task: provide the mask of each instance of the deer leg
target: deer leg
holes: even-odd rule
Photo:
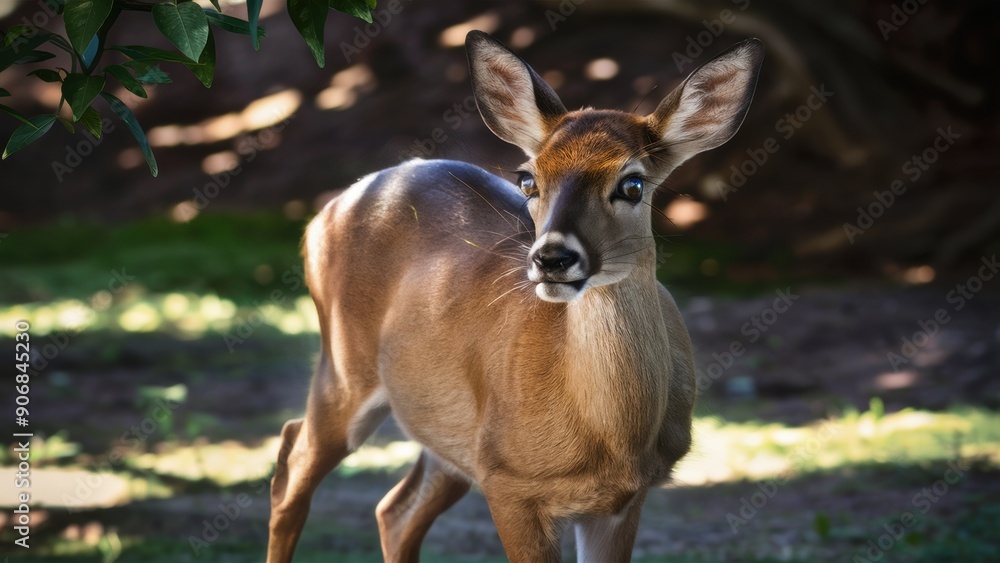
[[[468,481],[447,471],[436,457],[424,450],[410,472],[379,502],[376,511],[384,558],[387,563],[406,563],[419,561],[419,551],[423,539],[436,517],[453,505],[468,492],[470,485]]]
[[[645,491],[636,496],[621,513],[609,516],[591,517],[575,523],[575,532],[578,563],[628,563],[631,559],[631,555],[645,498]]]
[[[282,430],[281,443],[271,489],[271,513],[267,563],[286,563],[290,562],[308,514],[313,494],[323,478],[355,447],[365,440],[377,425],[376,420],[384,419],[389,412],[385,406],[368,400],[376,391],[353,390],[351,395],[335,387],[337,379],[328,360],[321,359],[310,394],[305,418],[287,421]],[[354,396],[357,400],[345,401],[342,396]]]
[[[492,517],[507,556],[511,563],[559,563],[561,559],[559,540],[560,532],[558,523],[542,512],[539,508],[529,501],[508,495],[503,488],[489,488],[484,484],[483,491],[488,503]]]

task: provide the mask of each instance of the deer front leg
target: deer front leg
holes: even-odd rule
[[[629,563],[637,531],[641,510],[645,500],[646,492],[644,491],[635,496],[621,513],[609,516],[591,517],[575,523],[575,532],[577,547],[577,563]]]
[[[506,554],[511,563],[557,563],[561,561],[559,541],[559,529],[557,523],[542,512],[536,502],[514,496],[503,487],[491,486],[484,483],[482,489]]]

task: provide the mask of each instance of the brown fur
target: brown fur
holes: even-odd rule
[[[482,488],[508,557],[515,562],[557,562],[560,522],[576,521],[578,542],[587,561],[628,561],[646,491],[667,479],[673,466],[690,448],[691,417],[696,393],[691,344],[676,304],[655,276],[655,252],[650,225],[650,188],[641,202],[619,203],[610,196],[624,171],[640,166],[647,177],[663,179],[682,158],[660,144],[669,116],[642,118],[620,112],[584,110],[559,116],[519,115],[532,129],[529,135],[510,129],[539,153],[524,166],[535,175],[540,194],[528,202],[513,186],[473,166],[443,161],[414,161],[364,179],[328,205],[308,226],[304,247],[308,283],[321,319],[322,351],[304,419],[286,424],[273,485],[269,563],[289,562],[316,484],[389,412],[386,403],[403,429],[426,447],[414,469],[378,506],[379,529],[386,561],[417,561],[421,540],[436,516],[464,495],[473,480]],[[568,304],[540,301],[525,276],[528,246],[554,223],[578,234],[599,267],[621,269],[622,279],[589,288]],[[488,57],[503,57],[504,81],[531,80],[494,45]],[[491,108],[513,89],[492,81],[484,87],[505,90],[484,102]],[[489,115],[500,128],[509,126],[503,116]]]

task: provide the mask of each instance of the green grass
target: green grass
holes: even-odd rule
[[[300,266],[299,244],[307,220],[288,220],[281,213],[264,211],[247,214],[201,214],[188,223],[177,223],[162,215],[112,225],[70,220],[14,231],[0,243],[0,304],[44,302],[62,299],[88,299],[96,292],[107,288],[116,271],[135,277],[134,283],[150,294],[183,293],[214,294],[242,305],[267,298],[272,289],[282,287],[282,273]],[[708,291],[718,294],[741,295],[770,291],[777,287],[807,280],[793,272],[794,263],[782,249],[756,256],[744,256],[737,247],[700,242],[681,236],[661,245],[662,260],[659,275],[672,289]],[[729,267],[749,262],[767,265],[760,279],[728,274]],[[716,260],[720,271],[707,276],[702,267],[704,260]],[[270,269],[272,280],[260,282],[259,268]],[[304,295],[303,287],[291,292]]]
[[[176,223],[164,217],[154,217],[112,226],[72,221],[13,231],[0,245],[0,263],[5,264],[0,276],[0,302],[9,304],[70,298],[85,299],[108,286],[117,270],[135,278],[134,283],[151,293],[185,292],[223,295],[240,303],[266,298],[275,282],[279,283],[282,273],[301,264],[298,245],[306,221],[290,221],[275,213],[258,212],[244,215],[202,215],[187,223]],[[255,270],[262,266],[269,267],[275,276],[271,283],[262,283],[255,278]]]

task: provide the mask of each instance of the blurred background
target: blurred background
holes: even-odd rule
[[[31,550],[14,547],[16,440],[6,437],[0,472],[0,552],[29,561],[261,561],[266,541],[269,485],[281,423],[302,414],[318,341],[316,317],[302,282],[298,243],[305,224],[320,207],[360,176],[415,156],[466,160],[511,178],[523,155],[488,132],[472,102],[463,43],[467,31],[480,28],[510,45],[552,85],[569,108],[590,106],[648,113],[688,73],[744,37],[759,36],[768,49],[755,100],[740,132],[729,144],[686,163],[659,190],[654,227],[662,234],[660,278],[679,300],[697,349],[702,400],[695,419],[696,443],[669,487],[650,494],[636,546],[636,561],[996,560],[1000,553],[993,535],[1000,522],[1000,307],[1000,246],[998,52],[1000,4],[994,1],[597,0],[456,2],[378,1],[373,25],[333,12],[326,25],[326,67],[318,68],[279,0],[265,0],[261,22],[267,33],[257,53],[245,36],[218,33],[216,83],[208,90],[184,69],[165,67],[175,82],[150,88],[148,100],[117,91],[147,132],[161,172],[152,178],[133,137],[115,120],[100,140],[59,129],[0,163],[0,348],[13,350],[16,320],[30,321],[33,346],[31,392]],[[420,451],[390,422],[329,477],[316,495],[297,561],[381,561],[373,509]],[[504,561],[483,497],[475,491],[439,519],[423,548],[428,561]],[[10,105],[29,115],[54,111],[60,87],[27,77],[21,65],[0,74]],[[111,32],[109,43],[169,46],[145,13],[125,12]],[[37,1],[0,0],[0,29],[45,14]],[[5,385],[1,402],[14,430],[14,386]],[[19,122],[0,114],[0,138],[8,138]],[[245,18],[243,3],[222,1],[225,12]]]

